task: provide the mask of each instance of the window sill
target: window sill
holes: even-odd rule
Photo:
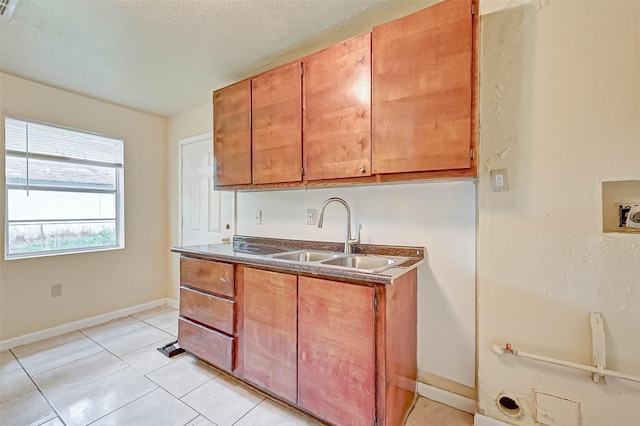
[[[53,251],[13,254],[9,254],[5,253],[4,260],[10,261],[11,260],[27,259],[58,256],[74,254],[78,254],[109,251],[124,249],[125,248],[124,244],[121,246],[104,246],[92,248],[80,248],[76,250]]]

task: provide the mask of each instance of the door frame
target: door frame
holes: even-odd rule
[[[178,165],[178,202],[179,212],[177,220],[178,232],[178,245],[183,246],[183,185],[183,147],[189,144],[201,142],[207,140],[213,140],[213,132],[209,132],[204,134],[184,138],[179,140]],[[236,229],[236,191],[233,191],[232,212],[231,211],[232,221],[230,232],[231,236],[235,235]],[[215,173],[215,161],[214,163],[214,175]]]

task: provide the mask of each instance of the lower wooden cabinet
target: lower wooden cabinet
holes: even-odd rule
[[[389,285],[366,283],[349,283],[265,270],[239,265],[231,265],[233,269],[234,297],[230,298],[183,286],[181,290],[180,318],[178,340],[184,349],[207,362],[297,408],[335,425],[401,425],[415,400],[417,371],[416,353],[417,321],[417,270],[410,270]],[[185,261],[190,270],[202,266]],[[199,259],[189,259],[195,262],[207,262]]]
[[[309,411],[334,424],[347,425],[373,425],[376,416],[375,347],[375,335],[374,288],[306,277],[299,277],[299,304],[298,347],[299,405]]]
[[[242,340],[240,348],[243,364],[243,378],[293,403],[297,402],[297,277],[294,275],[244,268],[244,301]]]

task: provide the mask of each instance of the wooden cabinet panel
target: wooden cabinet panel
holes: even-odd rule
[[[188,318],[204,324],[228,334],[234,334],[234,301],[229,300],[186,288],[180,288],[180,314]]]
[[[372,120],[373,174],[404,172],[470,168],[471,164],[470,152],[471,144],[472,48],[472,26],[471,1],[448,0],[408,16],[374,28],[372,35],[373,116]]]
[[[179,345],[187,351],[215,366],[230,372],[234,369],[233,360],[233,349],[234,339],[228,336],[192,322],[186,319],[181,317],[178,322],[178,339]]]
[[[234,269],[233,265],[203,260],[190,258],[182,256],[180,260],[180,284],[185,285],[209,292],[224,296],[231,297],[235,296],[234,279]]]
[[[301,61],[296,62],[282,66],[260,75],[252,79],[252,155],[253,183],[259,184],[264,183],[293,182],[302,180],[302,88]]]
[[[297,401],[297,276],[246,268],[244,268],[244,309],[242,349],[243,353],[244,378],[276,394],[293,403]]]
[[[305,277],[299,277],[298,369],[299,405],[332,423],[343,425],[372,425],[375,417],[375,386],[374,292],[373,288]]]
[[[379,390],[384,388],[384,394],[380,393],[379,398],[384,398],[384,413],[378,411],[378,415],[385,418],[384,425],[400,425],[413,405],[417,382],[417,270],[413,269],[395,281],[393,285],[383,287],[384,294],[379,296],[380,305],[378,310],[380,322],[378,328],[378,365],[385,365],[384,371],[379,371],[380,376],[384,375],[384,382],[380,384]]]
[[[245,80],[214,92],[213,98],[214,118],[214,155],[216,162],[216,185],[251,184],[251,178],[251,85],[249,80]]]
[[[304,71],[304,163],[306,180],[313,180],[365,176],[371,175],[371,35],[367,34],[343,42],[303,59]]]

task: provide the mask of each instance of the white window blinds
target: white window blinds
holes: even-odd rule
[[[52,125],[39,123],[7,116],[5,120],[5,151],[11,155],[24,155],[32,158],[51,159],[104,166],[119,167],[124,166],[123,140],[110,137]]]

